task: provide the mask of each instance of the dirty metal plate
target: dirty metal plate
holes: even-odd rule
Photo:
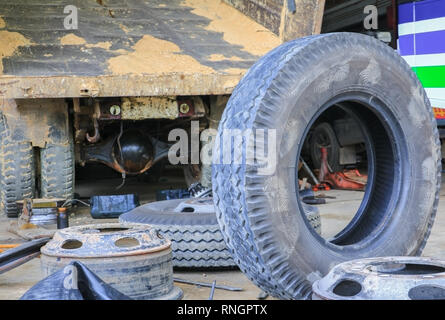
[[[0,94],[0,107],[7,120],[8,127],[11,133],[17,140],[30,141],[34,147],[44,148],[47,143],[60,144],[68,144],[68,139],[69,125],[68,108],[65,102],[60,99],[38,99],[40,100],[19,99],[15,100],[11,99],[2,99]],[[37,123],[40,125],[33,125]],[[15,121],[10,121],[12,119]]]
[[[169,119],[176,119],[179,115],[178,105],[175,97],[131,97],[129,98],[123,98],[121,106],[121,118],[129,120],[152,119],[160,119],[164,118]]]
[[[313,34],[320,34],[325,3],[325,0],[235,0],[227,0],[225,1],[279,36],[281,40],[286,41]]]
[[[114,75],[91,77],[68,76],[34,77],[0,76],[0,97],[15,99],[20,98],[49,98],[72,97],[99,97],[148,96],[199,95],[223,95],[230,94],[241,79],[242,75],[220,74],[172,74],[125,75]]]
[[[0,50],[0,82],[2,86],[0,94],[10,98],[101,96],[123,96],[209,94],[229,94],[243,74],[258,58],[280,44],[278,37],[231,6],[220,1],[188,0],[148,1],[131,0],[125,2],[113,0],[105,1],[73,1],[63,0],[48,2],[29,0],[11,1],[0,0],[0,39],[4,44]],[[63,23],[66,16],[63,12],[65,5],[75,5],[78,9],[78,29],[66,30]],[[143,79],[133,78],[129,76],[141,76]]]
[[[320,300],[398,300],[445,299],[445,261],[431,258],[405,256],[407,257],[383,257],[359,259],[345,262],[333,267],[325,277],[313,283],[313,299]]]
[[[64,257],[71,258],[75,257],[82,258],[89,258],[133,256],[153,253],[166,250],[170,250],[171,242],[158,234],[156,230],[147,225],[133,224],[124,225],[117,223],[107,223],[103,224],[76,226],[58,230],[55,234],[52,240],[41,249],[42,253],[48,256]]]
[[[183,295],[183,291],[173,285],[172,254],[170,247],[171,243],[157,234],[157,231],[146,225],[129,225],[123,226],[117,223],[102,224],[81,226],[66,228],[58,231],[50,242],[41,249],[41,259],[42,273],[46,276],[53,274],[72,262],[76,260],[82,263],[107,284],[133,299],[180,299]]]

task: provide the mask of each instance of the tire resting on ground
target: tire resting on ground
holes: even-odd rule
[[[398,54],[388,46],[370,37],[349,33],[335,33],[307,37],[285,43],[261,58],[245,75],[233,92],[220,123],[218,136],[222,142],[224,129],[240,129],[272,128],[277,130],[277,168],[271,176],[259,176],[255,165],[240,165],[239,159],[227,165],[219,158],[223,152],[214,152],[212,177],[213,195],[220,227],[227,245],[240,269],[259,287],[273,296],[285,299],[310,298],[312,282],[323,276],[335,265],[346,260],[376,256],[401,255],[420,255],[430,233],[438,203],[441,165],[438,131],[432,111],[424,90],[414,73]],[[313,235],[302,218],[295,194],[295,161],[303,133],[319,108],[334,96],[349,93],[354,90],[375,98],[369,99],[369,103],[386,102],[385,112],[395,114],[394,129],[403,140],[397,141],[396,148],[407,152],[398,161],[387,165],[399,165],[394,174],[400,174],[392,187],[400,197],[390,202],[377,201],[375,205],[389,208],[382,217],[386,218],[377,231],[369,234],[373,241],[365,237],[358,242],[338,247]],[[244,155],[246,139],[238,139],[232,149],[239,150],[238,154]],[[387,186],[379,185],[382,190]]]
[[[175,212],[166,208],[164,204],[174,207],[184,200],[169,200],[146,204],[120,216],[120,222],[127,223],[140,223],[149,224],[163,235],[172,241],[173,259],[173,265],[176,267],[231,267],[236,266],[226,246],[218,225],[215,213],[197,213]]]
[[[16,201],[26,198],[30,198],[34,197],[35,189],[35,174],[33,156],[33,149],[31,143],[26,141],[20,141],[16,140],[11,136],[5,116],[0,111],[0,199],[1,211],[9,217],[18,217]]]
[[[312,205],[309,205],[305,203],[302,203],[305,212],[306,220],[307,218],[309,224],[314,230],[317,234],[321,234],[321,227],[322,229],[321,223],[321,219],[319,211],[317,207]]]
[[[55,198],[72,199],[74,192],[74,164],[73,143],[71,139],[66,144],[47,144],[45,148],[41,149],[41,194],[42,198]]]

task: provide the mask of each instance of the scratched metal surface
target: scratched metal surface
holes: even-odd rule
[[[247,69],[260,57],[281,43],[277,36],[230,6],[218,0],[35,0],[0,0],[0,96],[4,98],[51,98],[91,96],[98,97],[230,94]],[[78,30],[65,30],[63,20],[68,14],[62,11],[67,4],[78,7]],[[166,44],[168,57],[175,61],[168,60],[164,51],[151,50],[150,58],[135,49],[146,38],[155,39],[154,46]],[[61,39],[71,34],[85,42],[80,44],[64,43]],[[117,67],[110,64],[110,60],[122,58],[122,55],[129,55],[120,61],[125,63]],[[137,67],[144,64],[156,66],[155,71]],[[125,69],[126,64],[134,67],[119,73],[119,68]]]
[[[191,56],[204,66],[208,66],[223,74],[228,68],[246,69],[260,57],[244,50],[238,45],[223,40],[223,33],[207,30],[206,27],[211,23],[210,19],[192,13],[192,8],[180,5],[180,0],[159,1],[153,0],[111,0],[107,1],[79,0],[56,0],[52,1],[34,0],[0,0],[0,15],[5,23],[5,30],[19,33],[31,41],[31,45],[18,47],[13,54],[2,58],[4,75],[27,76],[95,76],[111,74],[107,64],[108,59],[121,55],[119,49],[131,52],[133,47],[145,34],[174,43],[181,49],[181,54]],[[78,9],[78,30],[64,30],[63,21],[66,16],[63,12],[65,5],[75,5]],[[60,39],[70,33],[82,38],[89,44],[104,42],[112,44],[109,48],[89,47],[85,45],[61,45]],[[221,54],[227,57],[236,57],[236,59],[226,59],[219,61],[210,61],[211,54]]]

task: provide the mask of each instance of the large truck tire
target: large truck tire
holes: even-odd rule
[[[18,211],[16,201],[26,198],[32,198],[35,193],[35,173],[33,155],[33,149],[31,143],[20,139],[11,135],[6,119],[2,113],[0,113],[0,203],[1,210],[7,217],[14,218],[18,216]]]
[[[332,267],[344,261],[360,258],[386,256],[420,255],[432,228],[439,197],[441,162],[438,131],[429,101],[421,84],[408,65],[392,48],[368,36],[350,33],[334,33],[307,37],[284,43],[259,60],[246,74],[235,89],[224,112],[218,131],[219,143],[214,150],[212,175],[213,195],[220,227],[227,245],[240,269],[257,285],[267,293],[283,299],[310,299],[312,282],[327,274]],[[353,220],[336,238],[327,240],[316,234],[304,217],[302,206],[296,190],[295,172],[302,145],[309,129],[322,112],[332,106],[339,105],[359,120],[369,148],[369,160],[372,164],[362,205]],[[227,129],[276,129],[276,150],[269,144],[260,147],[277,154],[276,167],[269,173],[260,172],[260,162],[246,163],[246,144],[252,142],[247,139],[233,139],[230,162],[222,160],[228,142],[223,139]]]
[[[41,198],[60,198],[68,200],[73,199],[74,191],[74,177],[75,167],[74,163],[73,142],[70,138],[66,143],[54,144],[47,144],[45,148],[42,148],[40,153],[41,167]]]
[[[313,228],[316,233],[321,234],[321,227],[322,229],[321,223],[321,219],[319,211],[317,207],[312,205],[309,205],[305,203],[302,203],[302,204],[306,218],[309,223],[309,225]]]
[[[136,223],[149,224],[172,242],[173,258],[173,266],[186,268],[193,267],[237,267],[231,255],[226,246],[219,227],[214,210],[212,200],[205,198],[186,200],[196,202],[189,207],[186,204],[184,212],[174,210],[186,201],[180,199],[160,201],[146,204],[121,215],[119,219],[121,223]],[[197,207],[196,203],[200,201],[205,202],[210,202],[209,210],[204,209],[203,212],[190,212],[186,208]]]

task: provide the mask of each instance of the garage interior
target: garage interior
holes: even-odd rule
[[[364,79],[363,86],[378,83],[368,71],[386,61],[378,55],[398,47],[398,7],[411,1],[381,0],[239,0],[129,1],[123,4],[113,0],[73,1],[79,7],[80,22],[88,27],[84,31],[64,30],[57,24],[63,15],[55,12],[66,5],[64,0],[52,5],[35,4],[42,14],[49,14],[41,30],[32,28],[35,21],[27,18],[26,0],[16,3],[0,0],[0,36],[18,43],[1,51],[0,92],[2,119],[0,137],[18,139],[18,145],[28,144],[30,160],[26,165],[32,166],[32,192],[22,192],[20,201],[3,205],[4,214],[0,216],[0,300],[18,300],[48,276],[47,255],[51,243],[61,240],[54,236],[59,223],[75,227],[111,223],[136,223],[142,208],[161,200],[174,199],[192,200],[179,213],[207,214],[204,201],[213,194],[211,213],[223,232],[215,246],[227,243],[227,248],[209,251],[204,254],[231,254],[229,265],[180,267],[174,248],[165,273],[183,300],[273,300],[283,298],[309,299],[310,289],[284,270],[293,263],[294,259],[270,273],[282,280],[279,285],[252,280],[252,274],[261,274],[264,245],[255,228],[276,218],[251,218],[253,229],[243,233],[247,220],[237,220],[232,215],[237,208],[248,216],[255,212],[258,198],[275,199],[277,212],[284,212],[288,203],[287,192],[293,191],[302,220],[298,220],[318,242],[340,247],[364,243],[377,229],[400,218],[387,214],[399,199],[405,200],[422,186],[430,186],[421,201],[434,203],[419,223],[418,232],[423,236],[404,245],[403,252],[412,256],[421,249],[423,256],[445,261],[445,218],[444,189],[434,189],[437,176],[426,182],[441,165],[433,160],[444,135],[443,118],[426,123],[424,132],[434,133],[425,142],[425,162],[410,171],[413,134],[406,131],[411,120],[418,133],[422,125],[408,117],[437,116],[439,109],[392,114],[393,104],[385,105],[378,92],[354,93],[343,91],[317,107],[318,112],[305,111],[300,116],[306,122],[298,143],[278,155],[286,158],[296,147],[293,161],[281,172],[290,172],[294,185],[274,188],[273,182],[257,188],[242,185],[251,195],[234,196],[238,170],[244,173],[242,181],[253,181],[249,167],[196,165],[170,164],[166,153],[173,144],[169,134],[173,128],[193,132],[192,121],[199,121],[198,131],[235,126],[255,125],[271,113],[272,107],[259,111],[255,122],[237,108],[250,105],[234,94],[238,90],[261,90],[248,75],[274,61],[259,59],[284,42],[309,35],[347,32],[367,35],[385,46],[364,69],[359,58],[345,68],[340,64],[322,73],[314,72],[312,97],[335,92],[336,84],[356,73]],[[39,255],[2,272],[1,258],[16,247],[44,237],[52,238]],[[49,198],[65,207],[51,223],[32,222],[32,199]],[[135,195],[138,205],[113,217],[106,216],[105,204],[117,195]],[[62,149],[59,154],[72,154],[73,170],[51,188],[50,179],[67,171],[49,155],[51,147]],[[307,284],[323,278],[337,263],[311,269],[304,258],[311,255],[308,250],[300,261]],[[230,241],[242,243],[248,239],[258,245],[257,266],[249,268],[253,255],[242,262],[244,246],[239,249]],[[378,29],[367,30],[363,24],[366,5],[376,8]],[[421,104],[422,93],[406,88],[417,80],[410,78],[396,87],[412,91],[414,105]],[[132,243],[124,243],[122,251],[109,251],[113,259],[131,251]],[[158,230],[152,235],[161,247],[169,235]],[[369,257],[361,253],[349,254],[337,262]],[[11,150],[3,146],[0,161],[7,164]],[[265,101],[272,106],[274,94],[280,91],[272,86]],[[149,248],[147,252],[161,260],[161,248]],[[99,228],[85,233],[107,237],[107,232]],[[282,240],[291,247],[300,243],[291,236]],[[342,297],[356,296],[353,287],[347,287]],[[290,113],[282,121],[297,128]],[[406,65],[396,68],[403,75],[411,69]],[[225,230],[229,220],[239,232]],[[74,185],[63,195],[60,189],[70,183]],[[284,74],[286,66],[276,63],[275,68]],[[251,100],[263,108],[262,96]],[[440,195],[436,213],[435,208],[434,191]],[[188,257],[201,250],[190,247]],[[218,177],[213,170],[219,170],[228,176]],[[92,197],[103,197],[95,207]],[[294,44],[306,51],[304,41]],[[279,202],[273,193],[283,191]],[[429,272],[415,269],[414,276]],[[95,257],[102,258],[100,244]],[[60,255],[55,263],[71,256]],[[227,258],[210,258],[218,263]],[[156,221],[142,224],[156,227]],[[212,246],[214,241],[200,234]],[[279,222],[286,225],[285,213]],[[422,250],[423,237],[429,239]],[[284,133],[289,142],[295,137]],[[168,300],[174,294],[163,292]],[[26,37],[13,38],[17,32]],[[226,103],[231,108],[223,114]],[[140,15],[145,9],[149,17]],[[407,99],[401,92],[397,98]],[[201,148],[209,142],[201,140]],[[46,114],[45,103],[51,106]],[[281,227],[284,235],[289,230]],[[445,299],[442,291],[438,298]]]

